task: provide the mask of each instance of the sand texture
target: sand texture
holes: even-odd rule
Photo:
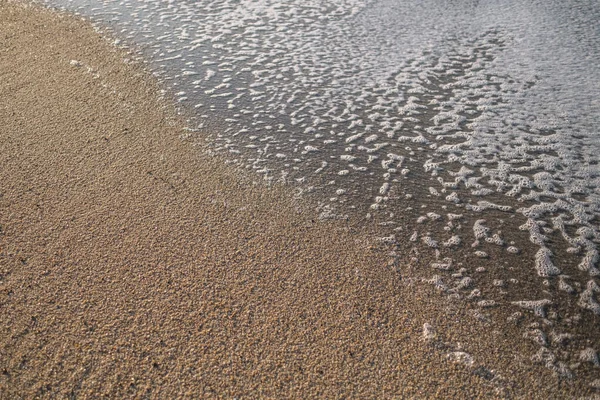
[[[575,381],[560,381],[512,348],[511,330],[489,327],[485,335],[479,326],[464,323],[462,305],[447,306],[424,289],[406,284],[387,262],[384,246],[373,242],[357,224],[341,221],[317,222],[281,190],[252,183],[252,178],[206,155],[183,138],[183,121],[159,95],[159,87],[138,64],[123,62],[128,54],[113,47],[85,21],[31,6],[0,0],[0,398],[197,398],[201,397],[246,398],[497,398],[501,397],[554,398],[589,393]],[[438,336],[423,336],[423,323],[434,326]],[[463,353],[460,341],[471,344]]]

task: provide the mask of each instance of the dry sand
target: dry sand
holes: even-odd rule
[[[242,397],[253,398],[316,397],[339,398],[496,398],[500,397],[553,398],[589,393],[575,380],[561,381],[520,355],[510,330],[466,324],[462,305],[449,306],[424,288],[404,284],[402,277],[386,264],[385,248],[370,241],[363,229],[348,222],[316,222],[282,190],[253,184],[251,178],[204,154],[181,137],[183,124],[171,107],[157,97],[158,86],[140,66],[122,61],[128,55],[114,48],[83,20],[31,6],[0,0],[0,397],[113,398]],[[463,349],[473,356],[474,363],[454,362],[446,355]],[[428,321],[439,331],[436,339],[424,340],[421,327]],[[534,347],[521,349],[528,355]]]

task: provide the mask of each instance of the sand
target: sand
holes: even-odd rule
[[[160,86],[123,50],[117,50],[86,21],[33,6],[0,0],[0,398],[178,398],[182,397],[269,398],[497,398],[502,397],[553,398],[591,393],[576,380],[562,381],[524,355],[534,349],[511,337],[512,330],[466,324],[462,305],[449,305],[425,288],[409,284],[390,262],[384,245],[375,242],[358,221],[316,221],[307,208],[278,187],[269,188],[252,181],[257,178],[210,157],[185,137],[184,122],[169,102],[159,97]],[[431,324],[438,334],[428,339],[423,336],[423,323]]]

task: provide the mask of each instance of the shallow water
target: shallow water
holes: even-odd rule
[[[182,105],[193,112],[189,127],[210,133],[210,149],[274,183],[284,182],[299,195],[310,192],[317,201],[319,218],[344,218],[350,214],[380,223],[383,240],[432,268],[417,272],[451,298],[467,298],[484,311],[501,302],[552,324],[552,333],[562,329],[582,339],[566,349],[564,341],[540,340],[539,361],[566,377],[587,343],[598,344],[598,258],[600,199],[600,67],[600,3],[593,1],[512,1],[282,0],[154,1],[51,1],[47,3],[79,12],[110,28],[122,41],[134,44]],[[482,274],[492,266],[494,274]]]

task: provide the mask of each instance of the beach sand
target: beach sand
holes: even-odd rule
[[[553,398],[590,393],[575,380],[562,381],[528,359],[533,348],[512,337],[516,330],[467,323],[462,304],[450,305],[425,287],[407,284],[387,258],[384,246],[373,241],[359,223],[350,221],[316,221],[306,207],[279,187],[267,188],[252,181],[253,177],[209,156],[184,138],[183,120],[166,100],[159,99],[159,86],[139,64],[124,61],[129,55],[111,44],[82,19],[23,4],[0,0],[0,398],[54,397],[59,398],[176,398],[180,397],[269,398],[486,398],[512,397]],[[436,338],[424,339],[423,324],[428,322],[437,330]]]

